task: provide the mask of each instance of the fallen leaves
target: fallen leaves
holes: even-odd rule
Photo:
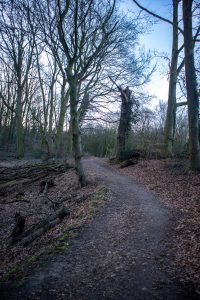
[[[54,251],[56,252],[64,251],[68,246],[68,237],[76,233],[83,223],[92,219],[96,210],[105,199],[105,193],[102,192],[102,186],[98,184],[94,174],[90,174],[90,182],[86,187],[82,188],[78,187],[77,178],[74,169],[66,169],[65,173],[57,174],[53,173],[53,178],[51,173],[45,178],[45,182],[49,182],[53,179],[54,185],[45,192],[46,197],[44,202],[44,192],[41,193],[41,181],[35,181],[23,186],[19,185],[11,188],[8,192],[0,196],[0,236],[1,240],[0,253],[0,277],[5,277],[5,274],[9,274],[11,270],[20,270],[26,267],[31,263],[38,260],[38,256],[42,255],[45,253]],[[70,216],[65,219],[53,228],[46,232],[40,237],[34,240],[31,244],[24,248],[20,243],[11,247],[11,235],[14,225],[14,216],[16,212],[21,212],[26,220],[25,231],[37,224],[42,222],[54,213],[59,208],[54,206],[55,202],[59,205],[65,205],[71,212]],[[16,272],[12,271],[12,276],[18,275],[19,271]]]
[[[124,169],[119,169],[120,173],[131,177],[136,181],[145,185],[149,190],[153,191],[160,196],[159,198],[162,203],[173,210],[177,219],[178,225],[175,230],[173,250],[175,258],[174,263],[174,268],[181,268],[183,273],[183,281],[194,281],[197,285],[200,280],[200,173],[190,171],[188,165],[188,161],[179,159],[167,159],[163,160],[145,160],[141,161],[136,165],[128,167]]]

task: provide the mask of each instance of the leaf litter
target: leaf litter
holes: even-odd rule
[[[136,181],[146,186],[147,189],[154,192],[159,196],[158,199],[173,212],[178,218],[177,222],[178,224],[175,229],[173,249],[174,259],[174,267],[182,270],[182,281],[186,282],[190,281],[196,283],[194,284],[199,287],[200,292],[200,173],[189,170],[189,164],[187,160],[179,159],[163,159],[161,160],[142,160],[137,164],[123,169],[119,169],[120,174],[132,177]]]

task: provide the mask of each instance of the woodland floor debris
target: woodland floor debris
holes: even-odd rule
[[[142,185],[137,183],[128,176],[120,175],[105,159],[87,158],[84,162],[87,173],[89,172],[109,187],[110,199],[91,223],[84,227],[78,237],[73,240],[67,250],[57,255],[53,255],[44,260],[45,265],[36,266],[25,280],[23,286],[13,289],[6,288],[0,290],[4,299],[49,299],[57,300],[76,299],[115,299],[125,300],[140,299],[144,300],[167,299],[194,300],[198,299],[198,282],[193,283],[190,279],[184,277],[184,270],[179,266],[175,269],[174,262],[174,251],[173,247],[176,236],[175,228],[178,224],[180,214],[174,209],[170,209],[158,200],[155,194],[146,190]]]
[[[101,191],[102,186],[96,182],[95,176],[90,176],[90,183],[84,188],[79,188],[75,171],[70,164],[65,162],[46,164],[34,163],[27,161],[23,162],[18,165],[14,162],[4,162],[0,163],[0,168],[2,172],[0,176],[0,237],[1,241],[0,252],[0,278],[5,278],[10,279],[9,273],[13,278],[18,276],[18,271],[14,274],[13,270],[19,270],[21,264],[22,270],[26,262],[42,253],[46,251],[53,252],[66,247],[60,239],[61,235],[70,235],[72,231],[77,232],[78,228],[93,216],[94,212],[104,199],[98,196],[99,191]],[[25,223],[23,227],[18,228],[14,219],[16,214],[22,216]],[[64,219],[57,213],[66,207],[68,216]],[[15,230],[23,230],[21,235],[15,235]],[[25,178],[31,181],[21,184],[21,180]],[[16,184],[9,184],[6,186],[3,184],[13,182],[13,179]],[[39,172],[41,177],[37,176]],[[68,211],[71,211],[69,216]]]
[[[37,163],[33,164],[27,163],[25,165],[7,166],[5,164],[1,164],[0,167],[0,192],[6,188],[9,187],[13,187],[14,185],[30,183],[36,181],[49,175],[62,173],[71,168],[72,168],[72,165],[68,164],[67,162],[61,163],[51,162],[53,163]]]
[[[181,205],[182,200],[178,200],[175,207],[176,198],[171,204],[171,196],[165,198],[160,202],[155,194],[146,190],[142,185],[136,183],[136,177],[130,178],[134,168],[138,168],[137,172],[144,172],[143,176],[137,177],[142,181],[152,165],[152,171],[148,176],[167,176],[163,181],[163,186],[182,176],[189,181],[195,179],[197,183],[199,174],[188,172],[187,167],[182,162],[169,160],[165,161],[144,161],[122,170],[114,166],[110,166],[105,159],[86,158],[84,164],[90,177],[99,180],[109,187],[111,197],[109,201],[90,225],[84,227],[79,235],[68,248],[68,241],[65,234],[69,234],[70,228],[61,237],[58,233],[60,224],[53,230],[38,240],[33,241],[32,246],[48,245],[47,241],[57,236],[64,244],[56,245],[65,251],[58,255],[50,254],[43,261],[45,265],[36,266],[25,280],[24,285],[20,288],[20,282],[16,283],[17,289],[8,289],[7,285],[1,290],[7,300],[9,295],[23,299],[73,299],[118,299],[122,300],[133,299],[146,299],[150,300],[159,299],[199,299],[199,265],[197,259],[198,251],[198,226],[196,233],[192,226],[187,228],[184,222],[190,212],[189,205],[183,209]],[[88,217],[88,212],[91,202],[80,196],[82,189],[76,191],[74,187],[67,199],[68,207],[73,203],[78,210],[84,202],[84,208]],[[49,189],[48,196],[54,198],[53,191],[61,180],[60,174],[55,181],[55,188]],[[63,182],[66,186],[66,179],[72,178],[73,170],[69,170]],[[8,275],[13,279],[16,274],[16,269]],[[31,262],[35,261],[36,254],[28,257]],[[62,203],[65,198],[63,194],[58,197]],[[87,190],[89,186],[85,188],[89,195],[93,189],[90,184],[90,192]],[[156,184],[154,177],[148,179],[152,183]],[[71,223],[72,228],[76,227],[77,223]],[[64,219],[65,226],[69,225]],[[122,176],[120,172],[127,172]],[[48,205],[48,209],[55,209]],[[197,245],[191,249],[191,245]]]
[[[189,170],[189,161],[182,159],[163,159],[159,160],[142,160],[136,165],[128,167],[124,169],[118,169],[121,174],[132,177],[136,181],[145,185],[150,190],[155,192],[164,205],[170,208],[181,216],[178,222],[178,226],[175,228],[176,232],[174,239],[173,249],[175,254],[175,263],[178,268],[182,268],[185,273],[185,279],[189,279],[200,284],[200,173]]]

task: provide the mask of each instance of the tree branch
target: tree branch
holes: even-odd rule
[[[177,26],[171,21],[170,20],[163,17],[149,10],[138,3],[138,1],[134,0],[133,1],[138,7],[146,12],[151,15],[158,19],[159,19],[173,26],[176,26],[181,33],[183,34],[183,30],[178,26]]]

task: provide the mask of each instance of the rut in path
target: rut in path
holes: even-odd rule
[[[54,261],[49,262],[48,266],[37,268],[27,280],[25,286],[16,291],[8,291],[4,299],[89,299],[94,300],[111,299],[115,300],[160,299],[197,299],[195,295],[191,295],[172,279],[166,270],[172,258],[170,253],[171,233],[175,224],[171,211],[162,206],[154,194],[146,191],[143,187],[127,177],[118,174],[107,166],[104,160],[94,158],[85,160],[88,171],[95,172],[102,181],[108,186],[112,193],[112,198],[89,225],[84,227],[79,236],[72,243],[67,252],[55,257]]]

